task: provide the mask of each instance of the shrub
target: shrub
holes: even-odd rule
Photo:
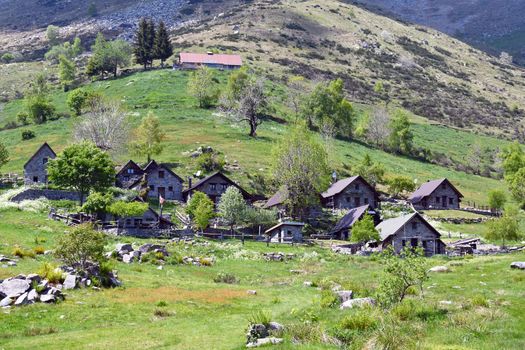
[[[55,252],[55,255],[70,265],[77,264],[84,270],[88,261],[99,262],[103,261],[104,248],[106,243],[106,238],[105,234],[94,230],[92,224],[83,224],[72,229],[71,232],[67,233],[59,238],[58,247]]]
[[[178,265],[183,264],[183,256],[178,253],[172,253],[167,259],[167,264],[172,265]]]
[[[41,124],[46,122],[47,120],[52,119],[55,112],[55,106],[48,101],[44,99],[40,98],[30,98],[27,102],[28,114],[33,120],[35,124]]]
[[[12,254],[17,257],[22,258],[28,257],[33,258],[35,257],[35,253],[33,251],[29,250],[25,250],[20,247],[16,246],[18,247],[15,247]]]
[[[339,303],[339,299],[337,295],[330,290],[323,290],[321,294],[321,298],[320,303],[321,307],[325,308],[329,308],[336,307]]]
[[[402,329],[401,325],[393,319],[383,318],[379,324],[376,333],[375,340],[377,348],[382,349],[397,350],[401,350],[413,348],[414,346],[413,334],[409,334],[409,333]]]
[[[168,305],[166,301],[160,301],[156,303],[156,306],[159,307],[167,307]]]
[[[154,315],[158,317],[165,318],[163,317],[168,317],[172,316],[172,313],[168,311],[162,309],[156,308],[154,311]]]
[[[1,61],[5,63],[9,63],[14,60],[14,55],[10,53],[4,53],[0,58]]]
[[[205,172],[222,171],[224,167],[225,163],[223,156],[210,152],[206,152],[208,153],[203,153],[196,158],[197,168]]]
[[[43,279],[47,279],[50,283],[56,284],[58,283],[62,283],[64,280],[63,272],[54,265],[50,263],[47,262],[42,264],[38,271],[38,273]]]
[[[22,125],[28,125],[29,123],[29,116],[27,112],[20,112],[18,113],[17,114],[17,122],[21,124]]]
[[[412,300],[405,300],[402,302],[397,304],[392,308],[390,312],[392,316],[396,319],[400,321],[406,321],[411,320],[418,319],[422,321],[427,321],[443,317],[447,312],[446,310],[438,308],[435,304],[424,302]]]
[[[347,316],[340,321],[339,327],[343,329],[350,330],[364,331],[369,330],[374,330],[377,326],[377,317],[371,314],[370,309],[365,309],[358,310],[358,311],[352,314]]]
[[[471,303],[472,305],[476,307],[483,307],[487,308],[489,307],[489,303],[487,299],[484,296],[480,295],[476,295],[472,298]]]
[[[40,255],[44,254],[45,252],[45,248],[41,246],[38,246],[33,249],[33,250],[35,254]]]
[[[35,133],[32,130],[25,130],[21,132],[22,140],[28,140],[36,137]]]
[[[262,324],[266,326],[268,326],[272,320],[271,317],[271,313],[268,311],[262,310],[258,310],[252,312],[249,317],[248,320],[250,324]]]
[[[214,280],[215,283],[238,284],[240,281],[236,276],[232,274],[226,273],[221,272],[216,275],[213,280]]]

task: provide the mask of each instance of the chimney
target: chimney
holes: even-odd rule
[[[338,182],[337,181],[337,172],[335,171],[333,171],[332,176],[332,183]]]
[[[192,176],[188,177],[188,188],[191,188],[192,186],[192,177],[190,177]]]

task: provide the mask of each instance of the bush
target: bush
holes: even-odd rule
[[[364,331],[369,330],[374,330],[377,326],[377,317],[371,314],[370,310],[365,308],[358,311],[344,318],[340,322],[339,327],[343,329],[350,330]]]
[[[68,264],[73,265],[78,264],[80,268],[85,269],[88,261],[97,262],[102,262],[104,258],[104,248],[107,240],[105,234],[94,230],[92,224],[83,224],[73,228],[72,230],[59,238],[57,248],[54,255],[63,260]]]
[[[208,153],[203,153],[196,158],[197,166],[198,169],[204,172],[208,172],[219,171],[223,170],[225,163],[224,158],[220,155],[210,152],[206,152]]]
[[[481,295],[477,295],[472,298],[471,303],[474,307],[483,307],[487,308],[489,307],[489,303],[487,299],[483,296]]]
[[[321,307],[325,308],[329,308],[336,307],[339,303],[339,299],[337,295],[330,290],[323,290],[321,294],[321,298],[320,303]]]
[[[173,315],[171,312],[161,309],[157,308],[154,311],[154,315],[158,317],[164,318],[165,317],[169,317]]]
[[[213,280],[214,280],[215,283],[238,284],[240,281],[235,275],[227,273],[223,273],[221,272],[216,275]]]
[[[252,312],[248,319],[249,323],[252,324],[262,324],[266,326],[268,326],[272,320],[271,317],[271,313],[267,311],[263,310],[260,310]]]
[[[395,305],[390,311],[392,316],[396,319],[400,321],[406,321],[411,320],[418,319],[422,321],[427,321],[440,318],[444,316],[448,311],[439,308],[434,304],[426,302],[411,300],[405,300],[400,303]]]
[[[31,117],[35,124],[41,124],[46,122],[47,120],[52,119],[55,112],[55,107],[49,102],[44,99],[40,98],[32,98],[27,101],[28,115]]]
[[[14,55],[10,53],[4,53],[0,58],[1,61],[5,63],[9,63],[14,60]]]
[[[23,130],[21,136],[22,134],[22,140],[28,140],[34,138],[36,136],[34,132],[31,130]]]
[[[33,251],[29,250],[25,250],[19,247],[15,247],[12,254],[17,257],[22,258],[28,257],[33,258],[35,257],[35,253]]]
[[[156,306],[159,307],[167,307],[168,305],[166,301],[160,301],[156,303]]]
[[[17,116],[17,122],[21,124],[22,125],[28,125],[29,123],[29,116],[27,112],[18,112],[16,118]]]
[[[38,274],[44,279],[48,280],[49,282],[53,284],[62,283],[64,280],[63,272],[56,266],[50,263],[46,262],[47,263],[42,264],[39,270],[38,269]]]
[[[45,248],[41,246],[38,246],[33,249],[33,252],[38,255],[43,255],[45,252]]]

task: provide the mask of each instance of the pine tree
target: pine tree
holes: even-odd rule
[[[154,51],[154,58],[161,60],[161,65],[163,66],[166,59],[167,59],[173,54],[173,50],[167,30],[165,25],[163,21],[160,21],[157,29],[155,34]]]
[[[154,20],[150,19],[147,24],[146,39],[145,44],[146,42],[146,53],[147,51],[148,62],[151,68],[153,65],[153,60],[155,57],[154,49],[155,47],[155,25]]]
[[[147,69],[147,66],[150,60],[151,52],[151,48],[148,48],[148,31],[149,25],[148,21],[144,18],[142,18],[139,23],[139,25],[136,32],[133,52],[135,57],[135,62],[144,66],[144,69]]]

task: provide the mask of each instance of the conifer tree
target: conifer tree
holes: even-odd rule
[[[167,59],[173,54],[173,50],[167,30],[165,25],[163,21],[160,21],[157,29],[155,33],[154,52],[154,58],[161,60],[161,65],[163,66],[166,59]]]
[[[144,66],[144,69],[147,69],[147,66],[151,60],[152,53],[152,49],[149,38],[150,32],[149,27],[150,25],[147,19],[143,18],[139,21],[139,25],[136,32],[133,52],[135,57],[135,62]]]

